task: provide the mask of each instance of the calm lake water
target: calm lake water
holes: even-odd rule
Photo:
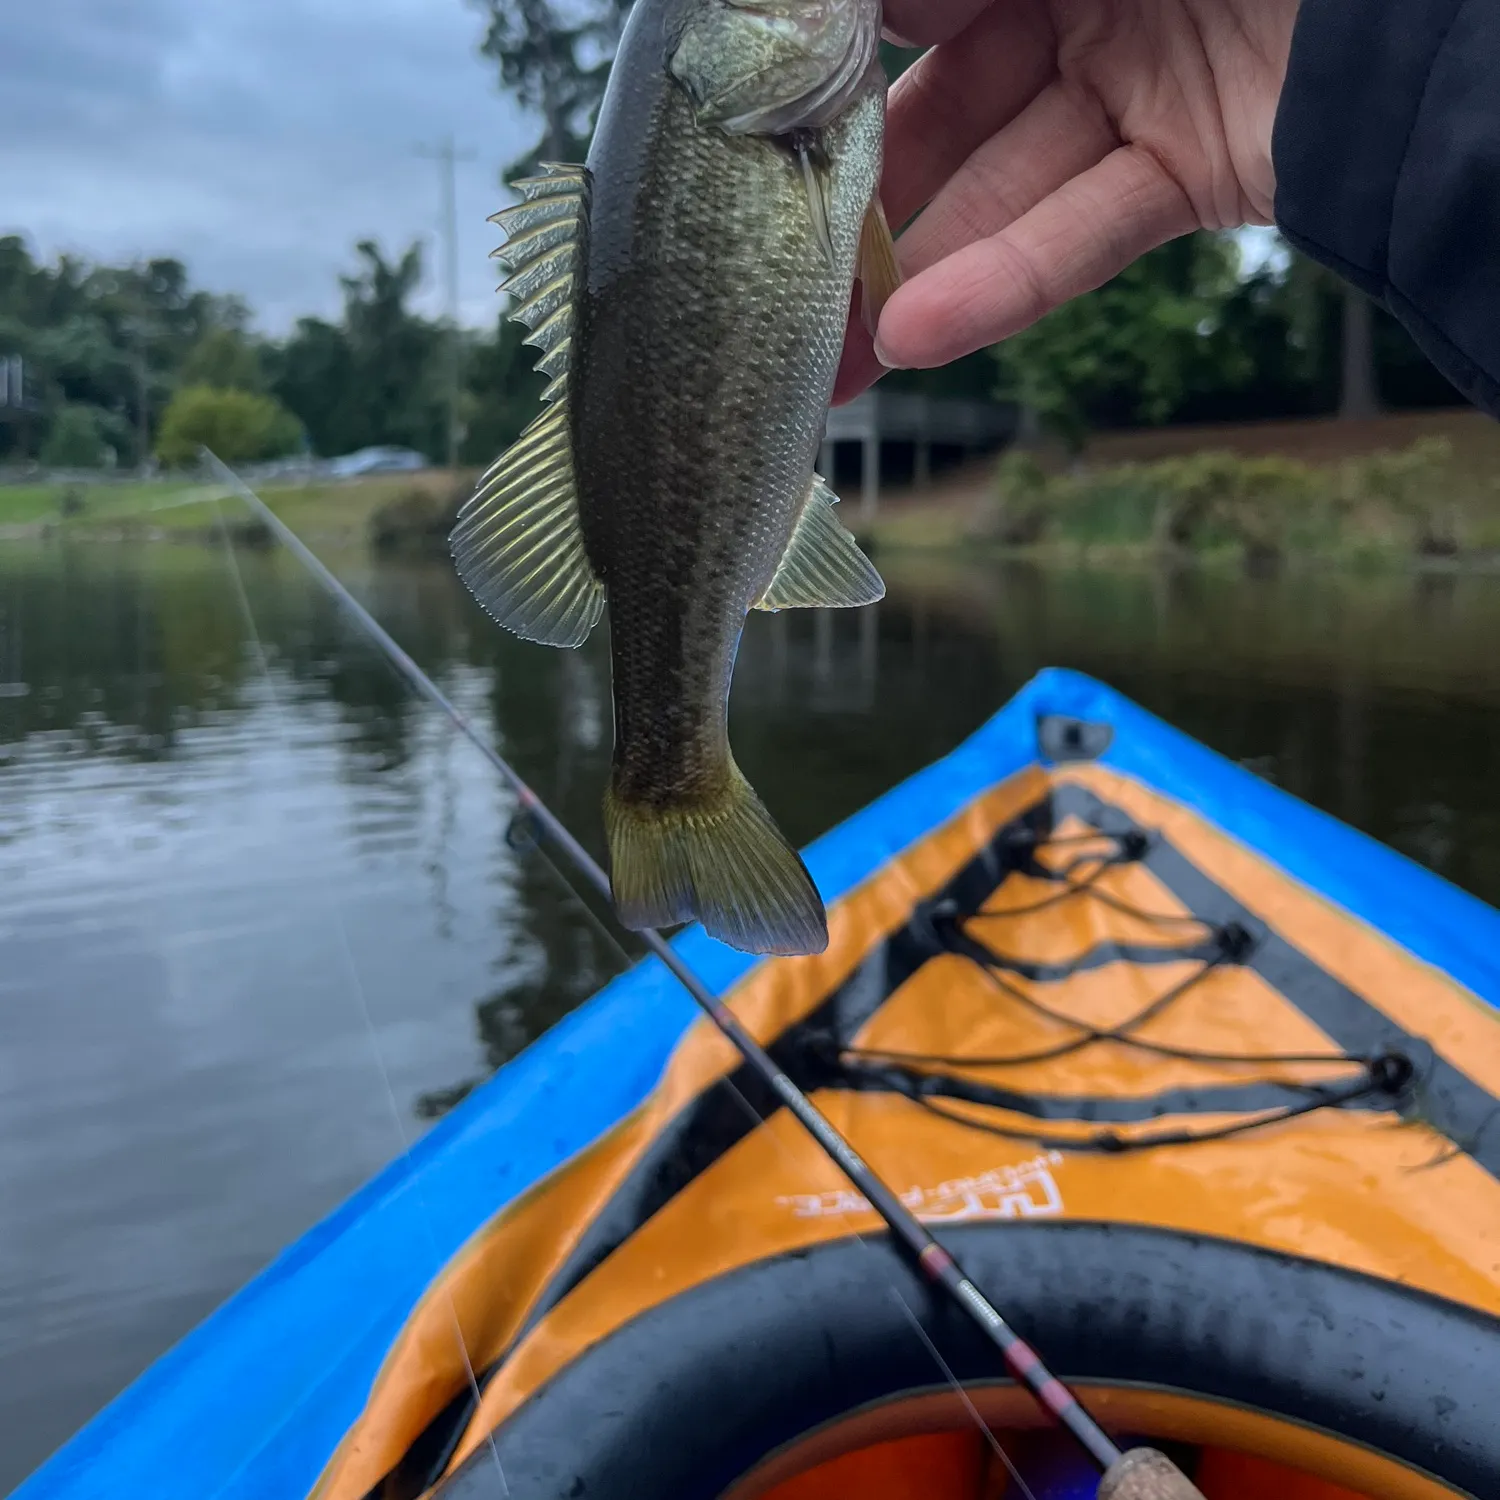
[[[473,749],[411,694],[282,553],[180,545],[36,545],[0,543],[0,1492],[4,1492],[197,1320],[420,1133],[433,1116],[625,964],[627,953],[547,864],[507,841],[511,800]],[[754,619],[739,661],[733,716],[737,756],[793,839],[808,840],[960,741],[1042,665],[1070,665],[1102,677],[1196,737],[1500,904],[1500,578],[1450,576],[1247,579],[1204,574],[1059,572],[884,560],[891,596],[872,611]],[[611,727],[603,641],[572,654],[509,641],[476,610],[441,562],[332,559],[335,570],[596,851]]]

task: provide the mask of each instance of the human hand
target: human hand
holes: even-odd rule
[[[1011,336],[1066,300],[1100,285],[1148,250],[1190,230],[1272,223],[1274,185],[1270,142],[1299,0],[885,0],[886,34],[906,45],[933,47],[894,84],[889,101],[882,197],[893,227],[927,206],[897,243],[906,283],[885,305],[878,328],[880,359],[859,319],[852,318],[834,400],[849,400],[891,367],[931,368]]]

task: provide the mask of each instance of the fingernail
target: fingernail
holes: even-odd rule
[[[873,349],[876,357],[885,369],[898,369],[903,367],[891,358],[884,348],[878,333],[873,340]]]

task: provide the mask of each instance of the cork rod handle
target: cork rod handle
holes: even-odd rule
[[[1201,1493],[1165,1455],[1152,1448],[1136,1448],[1128,1451],[1110,1467],[1101,1482],[1098,1491],[1098,1500],[1205,1500]]]

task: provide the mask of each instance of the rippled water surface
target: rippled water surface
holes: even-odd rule
[[[14,1483],[198,1319],[425,1128],[427,1120],[597,987],[627,955],[546,863],[506,839],[512,804],[485,764],[356,637],[286,555],[185,545],[0,545],[0,1492]],[[1500,901],[1496,731],[1500,721],[1500,579],[1449,576],[1254,580],[1196,574],[1054,572],[887,560],[890,598],[872,611],[754,619],[739,661],[732,723],[738,758],[792,837],[803,843],[958,742],[1042,665],[1072,665],[1102,677],[1199,738],[1493,901]],[[603,641],[567,654],[504,640],[471,605],[441,562],[329,558],[336,571],[594,848],[611,725]]]

